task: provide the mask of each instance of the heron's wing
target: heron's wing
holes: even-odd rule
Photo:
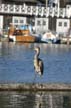
[[[34,59],[34,68],[37,73],[38,70],[38,59]]]
[[[40,58],[39,63],[41,74],[41,76],[42,74],[43,76],[44,66],[43,62]]]

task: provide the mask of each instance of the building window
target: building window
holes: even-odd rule
[[[15,18],[14,23],[18,23],[18,20],[16,19]]]
[[[43,25],[45,26],[46,25],[46,21],[44,19],[43,21]]]
[[[20,20],[21,25],[24,21],[22,20]]]
[[[59,22],[59,26],[62,26],[62,22]]]
[[[67,27],[67,22],[64,22],[64,27]]]
[[[41,25],[41,22],[39,21],[37,21],[37,25]]]

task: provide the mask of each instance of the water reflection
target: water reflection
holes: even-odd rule
[[[0,107],[3,108],[29,108],[27,107],[32,108],[71,108],[71,92],[55,92],[57,93],[53,92],[41,92],[43,93],[39,92],[36,93],[32,92],[20,92],[22,93],[16,92],[0,92]]]

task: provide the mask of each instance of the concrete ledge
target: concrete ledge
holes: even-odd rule
[[[32,84],[18,83],[7,83],[3,84],[0,84],[0,91],[71,91],[71,84],[56,84],[58,83],[50,84],[52,83],[48,84]]]

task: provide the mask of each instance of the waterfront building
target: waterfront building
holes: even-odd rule
[[[71,19],[70,21],[71,15],[71,1],[69,0],[47,0],[48,1],[47,8],[46,5],[46,0],[44,1],[45,0],[0,0],[0,26],[1,24],[0,28],[3,29],[8,29],[10,23],[11,23],[17,27],[21,25],[27,24],[31,24],[33,27],[36,33],[43,33],[49,30],[57,32],[58,34],[62,34],[67,33],[68,29],[70,29],[71,23]]]
[[[26,25],[27,24],[27,20],[26,17],[21,17],[17,16],[19,17],[15,16],[12,18],[12,24],[16,26],[16,27]]]
[[[64,36],[66,36],[68,33],[68,31],[70,27],[70,20],[65,18],[59,18],[57,19],[56,28],[56,32],[61,35]]]
[[[48,31],[49,19],[47,18],[35,18],[35,29],[36,33],[40,34],[41,33],[46,33],[44,32]]]
[[[71,1],[70,0],[60,0],[60,13],[61,13],[61,16],[57,18],[57,21],[56,21],[56,31],[58,34],[65,36],[68,34],[69,29],[71,28],[71,19],[70,18],[71,18]],[[61,16],[62,16],[62,17]]]

